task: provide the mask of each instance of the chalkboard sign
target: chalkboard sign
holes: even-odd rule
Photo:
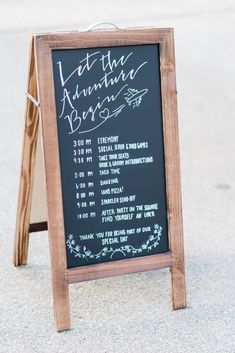
[[[32,37],[26,111],[19,198],[17,216],[14,255],[14,264],[18,266],[27,262],[29,233],[48,229],[52,272],[53,297],[57,330],[70,329],[69,284],[95,279],[167,267],[171,269],[173,309],[185,308],[185,287],[183,239],[179,152],[173,29],[138,28],[132,29],[101,30],[37,35]],[[48,205],[39,202],[43,193]],[[43,188],[42,171],[44,171],[46,191]],[[43,209],[39,216],[38,209]]]
[[[145,45],[84,49],[52,50],[58,130],[65,230],[68,268],[84,265],[167,252],[168,249],[167,215],[161,97],[160,76],[159,46],[155,44]]]

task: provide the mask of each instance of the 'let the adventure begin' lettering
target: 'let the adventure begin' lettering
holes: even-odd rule
[[[98,50],[92,53],[86,53],[85,57],[79,60],[77,67],[74,68],[72,72],[67,72],[62,61],[57,61],[61,88],[61,99],[60,97],[61,106],[58,118],[67,121],[67,130],[69,134],[90,132],[96,129],[103,124],[110,118],[117,118],[122,111],[128,107],[135,108],[141,104],[143,96],[148,92],[147,88],[135,89],[135,79],[138,79],[139,72],[147,65],[148,61],[141,61],[137,65],[133,59],[133,53],[132,51],[115,59],[110,50],[103,54]],[[85,79],[90,84],[85,87],[79,83]],[[98,70],[100,74],[98,80],[94,72]],[[95,83],[92,77],[96,78]]]

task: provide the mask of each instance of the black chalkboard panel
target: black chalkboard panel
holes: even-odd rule
[[[67,264],[68,268],[104,262],[168,252],[168,233],[163,134],[161,100],[159,46],[156,44],[99,48],[54,50],[52,52],[59,148],[62,186]]]

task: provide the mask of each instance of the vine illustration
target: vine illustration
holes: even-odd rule
[[[111,259],[115,253],[120,252],[125,256],[128,254],[132,254],[133,256],[136,254],[145,253],[150,251],[158,246],[161,238],[162,232],[163,227],[155,223],[153,234],[150,234],[147,240],[138,248],[131,245],[124,245],[118,248],[114,248],[111,246],[102,248],[98,253],[94,253],[89,249],[85,246],[83,246],[76,244],[73,234],[69,234],[66,244],[71,254],[74,254],[74,257],[78,257],[82,259],[86,259],[88,262],[88,259],[95,259],[95,260],[103,258],[107,256]]]

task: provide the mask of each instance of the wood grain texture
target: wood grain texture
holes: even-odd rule
[[[172,299],[173,309],[185,308],[186,304],[185,270],[184,265],[183,225],[182,214],[181,189],[180,164],[179,147],[178,119],[177,110],[177,98],[176,85],[175,68],[174,45],[173,30],[170,30],[163,42],[160,45],[160,62],[162,97],[163,121],[164,144],[165,154],[166,184],[168,211],[168,224],[169,232],[170,250],[176,261],[171,269],[172,289]]]
[[[34,175],[32,189],[32,197],[30,215],[30,224],[45,222],[47,222],[47,215],[46,196],[45,177],[45,173],[43,163],[42,138],[41,123],[39,118],[39,128],[37,140],[36,155],[35,160]]]
[[[123,46],[128,45],[132,45],[151,44],[162,43],[171,30],[169,29],[151,29],[127,29],[119,30],[103,31],[97,30],[89,32],[82,32],[60,33],[48,35],[37,35],[38,40],[40,40],[45,43],[52,49],[68,49],[83,48],[102,47]]]
[[[51,53],[48,46],[43,43],[36,37],[35,42],[36,63],[37,81],[41,106],[40,113],[40,117],[42,125],[42,134],[46,183],[48,219],[48,227],[50,251],[54,309],[57,331],[66,330],[70,328],[70,318],[69,299],[68,284],[65,278],[65,272],[67,267],[66,258],[63,215],[62,194],[60,169],[58,145],[56,117],[52,66]]]
[[[36,147],[37,143],[38,125],[38,108],[28,99],[26,100],[25,121],[22,155],[18,201],[16,224],[13,261],[15,266],[24,265],[27,263],[29,236],[29,231],[30,213],[32,197],[32,191],[34,172]],[[32,38],[30,48],[29,68],[28,83],[28,91],[33,97],[37,99],[37,91],[35,67],[34,52],[34,41]]]
[[[130,259],[126,259],[122,260],[109,262],[86,266],[83,266],[79,268],[68,269],[66,272],[66,278],[69,283],[75,283],[90,280],[103,278],[121,275],[150,270],[158,269],[168,267],[172,267],[174,263],[174,259],[170,253],[164,253],[166,254],[153,255]]]

